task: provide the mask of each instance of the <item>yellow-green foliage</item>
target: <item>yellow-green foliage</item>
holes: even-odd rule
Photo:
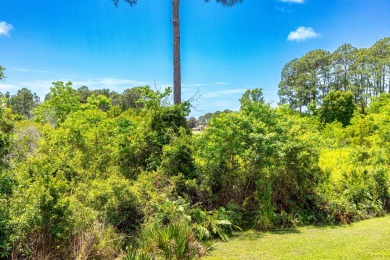
[[[389,122],[390,122],[388,101],[389,95],[382,95],[378,100],[374,101],[367,110],[366,115],[356,113],[351,121],[351,125],[345,128],[335,123],[326,125],[323,131],[326,144],[321,151],[320,156],[319,165],[324,172],[330,176],[328,180],[320,189],[325,197],[326,202],[323,208],[329,216],[333,216],[335,221],[342,222],[349,222],[353,220],[362,219],[383,214],[383,210],[389,209],[389,201],[390,169],[388,165],[389,151]]]
[[[329,174],[329,180],[333,182],[338,182],[342,179],[343,173],[351,171],[356,165],[350,164],[348,159],[352,148],[341,148],[325,149],[327,148],[321,150],[319,160],[319,166],[323,172]]]
[[[59,82],[51,91],[49,99],[35,110],[37,123],[15,118],[5,104],[0,109],[1,147],[0,200],[5,206],[0,211],[0,259],[13,253],[16,258],[113,259],[120,256],[182,259],[199,257],[208,249],[207,240],[215,238],[226,240],[236,224],[268,229],[311,223],[344,223],[380,215],[390,208],[389,174],[390,142],[390,116],[387,96],[375,102],[365,115],[355,114],[349,126],[343,127],[341,123],[321,124],[317,117],[300,114],[282,106],[276,109],[264,103],[261,90],[247,91],[243,97],[240,111],[220,114],[212,117],[209,127],[199,135],[192,135],[185,118],[189,110],[188,102],[172,107],[165,102],[169,92],[156,93],[147,88],[139,88],[142,105],[125,111],[111,103],[107,96],[98,95],[80,99],[69,85]]]

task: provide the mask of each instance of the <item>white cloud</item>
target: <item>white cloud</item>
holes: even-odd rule
[[[22,72],[32,72],[45,73],[49,73],[48,71],[42,70],[35,70],[20,68],[15,68],[15,70]]]
[[[69,80],[70,81],[73,83],[73,88],[77,88],[81,86],[87,86],[90,90],[96,89],[100,89],[107,88],[113,91],[120,92],[128,88],[136,87],[141,86],[148,86],[152,87],[154,86],[154,82],[149,82],[133,80],[128,79],[110,78],[96,78],[92,79],[89,79],[84,81],[80,81],[68,79],[68,80],[62,80],[65,82]]]
[[[222,110],[229,109],[235,111],[236,111],[240,108],[236,106],[237,102],[238,101],[233,101],[219,100],[221,101],[217,101],[213,104],[220,110]]]
[[[309,27],[299,27],[298,29],[289,33],[288,38],[289,41],[304,41],[304,40],[312,38],[316,38],[320,36],[321,35],[316,32],[315,32],[313,28]]]
[[[125,79],[107,78],[103,78],[94,80],[93,81],[99,85],[114,86],[130,85],[131,86],[138,86],[151,85],[147,83],[149,82],[140,81]]]
[[[289,9],[284,7],[277,7],[279,6],[275,7],[276,10],[282,12],[288,13],[292,13],[292,10]]]
[[[9,32],[14,28],[11,24],[6,23],[5,21],[1,21],[0,24],[0,36],[9,36]]]
[[[280,0],[281,2],[286,3],[295,3],[299,4],[304,3],[304,0]]]
[[[154,82],[146,82],[134,80],[127,79],[109,78],[96,78],[90,79],[83,81],[72,80],[71,78],[58,78],[54,79],[39,80],[23,81],[7,81],[7,83],[0,82],[0,92],[8,91],[12,94],[17,92],[16,91],[22,88],[27,88],[34,92],[43,99],[53,85],[52,83],[57,81],[61,81],[65,82],[72,81],[72,87],[76,89],[82,86],[87,86],[90,90],[107,88],[113,91],[120,93],[127,88],[142,86],[148,85],[152,87],[154,86]],[[25,69],[15,69],[23,72],[28,71],[32,71]],[[157,87],[161,87],[159,84]]]
[[[0,92],[5,91],[11,91],[17,89],[17,86],[12,84],[10,84],[0,83]]]
[[[15,86],[11,92],[11,93],[23,88],[26,88],[30,90],[34,93],[35,93],[43,100],[46,94],[50,91],[50,87],[53,87],[52,83],[58,80],[34,80],[32,81],[12,81],[12,84]]]

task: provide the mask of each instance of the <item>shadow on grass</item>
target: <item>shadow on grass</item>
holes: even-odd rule
[[[317,223],[310,225],[303,226],[301,227],[305,227],[312,228],[321,230],[330,229],[347,228],[351,226],[357,222],[353,222],[351,223],[342,223],[338,224],[334,223],[335,224],[323,223]]]
[[[268,234],[282,235],[293,234],[299,234],[302,232],[299,230],[294,228],[291,228],[287,229],[278,229],[269,231],[253,230],[249,230],[242,232],[233,233],[231,236],[231,238],[238,238],[248,240],[256,240],[262,238]]]
[[[274,230],[269,233],[279,235],[292,234],[297,234],[301,233],[301,231],[297,229],[293,228],[288,228],[290,229],[280,229]]]
[[[264,237],[265,233],[260,231],[252,231],[248,232],[242,233],[237,233],[232,237],[239,237],[240,239],[251,240],[256,240],[261,238]]]

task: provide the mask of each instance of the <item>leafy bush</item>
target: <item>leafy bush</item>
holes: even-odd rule
[[[355,112],[350,121],[344,121],[344,113],[352,111],[338,111],[336,117],[328,110],[330,120],[322,123],[313,104],[310,113],[302,114],[285,107],[273,108],[264,102],[261,90],[248,90],[241,99],[240,111],[215,113],[208,122],[206,130],[198,135],[192,135],[187,125],[188,102],[170,107],[168,100],[170,90],[153,92],[149,87],[137,88],[137,98],[140,103],[124,110],[110,104],[110,98],[119,98],[108,90],[90,92],[84,88],[77,93],[67,84],[59,82],[52,89],[46,101],[34,110],[37,122],[33,123],[13,116],[6,101],[2,101],[0,108],[0,203],[5,206],[0,208],[0,258],[63,259],[113,259],[120,256],[126,259],[193,259],[205,255],[210,248],[213,239],[227,240],[234,230],[240,230],[239,226],[266,229],[295,226],[308,223],[346,223],[380,215],[390,208],[390,109],[387,95],[373,102],[365,115]],[[336,119],[342,123],[327,123]],[[343,96],[336,97],[342,104]]]
[[[226,207],[231,203],[243,208],[248,221],[263,229],[268,229],[280,224],[279,214],[296,215],[300,216],[298,221],[307,222],[312,222],[316,220],[312,213],[318,211],[318,205],[314,202],[316,195],[316,188],[323,180],[321,171],[318,165],[319,155],[320,133],[311,120],[292,113],[288,114],[283,110],[274,110],[267,104],[263,103],[259,93],[250,93],[242,98],[242,111],[235,113],[224,114],[212,120],[209,127],[196,141],[196,163],[201,175],[211,188],[212,195],[203,203],[213,205]]]
[[[15,226],[15,241],[17,248],[21,255],[30,256],[33,258],[39,258],[53,254],[60,254],[57,249],[64,246],[71,235],[76,223],[73,220],[73,214],[70,205],[70,200],[67,194],[69,191],[69,187],[61,173],[54,177],[44,175],[29,183],[25,183],[24,187],[20,186],[13,195],[11,208],[12,220]]]
[[[113,175],[104,180],[96,180],[91,182],[88,188],[88,195],[86,200],[86,204],[94,208],[100,215],[101,221],[106,221],[123,232],[127,233],[134,232],[142,222],[143,218],[138,195],[136,190],[132,188],[130,181],[118,176]]]
[[[0,193],[0,203],[2,206],[0,209],[0,259],[7,259],[11,254],[12,245],[11,242],[12,229],[10,216],[9,211],[9,204],[8,200],[4,195]]]
[[[175,223],[171,223],[165,226],[156,225],[147,227],[143,232],[141,236],[141,243],[140,247],[151,255],[163,257],[165,259],[196,259],[206,254],[207,249],[203,247],[197,239],[190,225],[184,221]]]

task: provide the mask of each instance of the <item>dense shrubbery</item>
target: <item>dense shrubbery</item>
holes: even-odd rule
[[[316,195],[315,189],[322,182],[322,175],[318,165],[319,150],[317,144],[321,142],[319,133],[311,119],[300,117],[287,110],[270,108],[270,106],[258,100],[241,100],[243,105],[240,112],[222,115],[211,122],[209,129],[198,138],[198,169],[210,187],[210,194],[207,203],[213,207],[217,206],[231,207],[238,209],[243,213],[242,220],[262,228],[270,228],[281,225],[291,225],[290,220],[284,219],[287,215],[302,222],[308,222],[313,221],[318,210],[315,205]]]
[[[333,98],[329,97],[329,106],[302,114],[285,107],[273,108],[263,101],[261,90],[248,90],[241,99],[240,111],[220,114],[211,118],[208,127],[202,134],[192,135],[185,118],[189,112],[189,104],[170,106],[166,100],[170,91],[155,92],[147,88],[138,88],[118,97],[107,91],[91,93],[84,88],[73,90],[70,85],[57,82],[42,104],[22,116],[4,100],[0,107],[0,168],[0,259],[14,258],[53,259],[112,259],[119,256],[125,259],[193,259],[205,255],[212,245],[211,239],[217,238],[226,241],[232,231],[244,227],[267,229],[310,223],[344,223],[380,215],[390,209],[390,173],[389,168],[390,148],[390,96],[383,94],[366,109],[366,114],[361,114],[348,101],[349,96],[338,93]],[[339,100],[342,108],[332,115],[333,100]]]
[[[379,98],[375,99],[368,109],[366,114],[357,114],[352,118],[351,123],[348,127],[343,128],[339,125],[333,125],[331,131],[338,134],[338,138],[326,137],[329,139],[328,144],[333,140],[338,140],[335,144],[323,150],[323,156],[322,167],[330,176],[326,186],[323,186],[324,194],[327,198],[328,203],[325,208],[329,216],[333,216],[334,220],[341,222],[348,222],[374,216],[380,215],[389,210],[389,189],[390,185],[389,158],[389,108],[390,94],[382,94]]]

